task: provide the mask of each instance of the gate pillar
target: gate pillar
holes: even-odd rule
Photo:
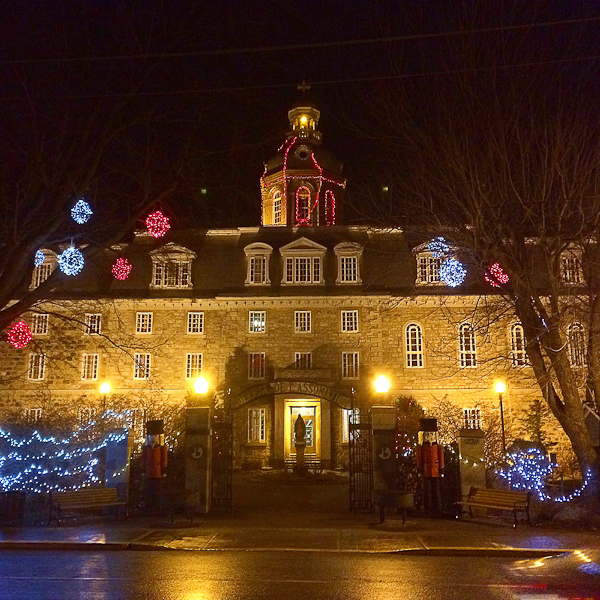
[[[187,406],[186,411],[186,439],[185,446],[186,450],[185,469],[185,491],[197,492],[197,499],[196,511],[200,513],[209,513],[211,506],[212,468],[212,428],[211,417],[212,411],[210,407],[195,407]]]

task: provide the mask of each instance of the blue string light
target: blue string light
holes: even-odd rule
[[[82,199],[79,199],[77,203],[73,207],[71,210],[71,215],[74,220],[79,224],[83,224],[87,222],[93,213],[88,203]]]
[[[428,249],[431,255],[435,258],[440,258],[449,252],[450,248],[448,242],[442,237],[439,236],[429,241],[428,245]]]
[[[58,256],[58,263],[61,270],[63,272],[67,275],[76,275],[83,269],[84,263],[84,258],[81,252],[75,247],[71,246]]]
[[[439,274],[441,280],[447,285],[451,287],[456,287],[464,282],[467,274],[466,270],[460,262],[453,258],[451,258],[446,260],[441,264]]]
[[[45,254],[40,250],[37,250],[35,254],[34,261],[34,266],[37,267],[44,263],[45,258]]]

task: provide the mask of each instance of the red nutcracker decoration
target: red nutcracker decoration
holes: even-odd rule
[[[146,502],[148,506],[154,508],[158,506],[158,499],[162,486],[163,479],[166,475],[168,449],[165,444],[164,425],[164,420],[155,420],[146,422],[146,442],[143,449],[142,462],[146,483],[145,487],[146,493]]]
[[[425,418],[421,420],[419,435],[419,445],[417,449],[417,457],[418,465],[422,472],[424,479],[424,495],[425,511],[428,513],[439,513],[441,510],[440,479],[444,465],[444,447],[438,444],[438,439],[437,420],[433,418]]]

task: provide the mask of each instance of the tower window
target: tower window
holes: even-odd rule
[[[459,329],[459,343],[460,365],[462,367],[476,367],[477,365],[475,332],[473,326],[469,323],[463,323]]]
[[[297,190],[296,197],[296,224],[308,224],[310,220],[310,191],[305,187],[301,187]]]

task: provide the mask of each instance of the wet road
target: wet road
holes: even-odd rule
[[[0,555],[0,600],[98,600],[102,599],[169,600],[236,600],[247,599],[308,600],[312,599],[433,600],[504,599],[542,597],[529,595],[534,590],[515,586],[517,579],[507,568],[513,561],[509,559],[464,557],[402,556],[396,555],[283,552],[240,552],[128,551],[106,552],[2,551]]]

